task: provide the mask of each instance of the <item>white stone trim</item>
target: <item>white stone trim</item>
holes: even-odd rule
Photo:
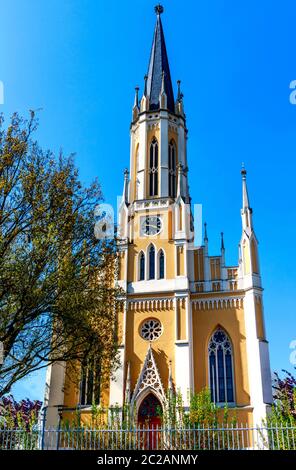
[[[121,407],[123,405],[124,377],[124,358],[125,354],[124,347],[118,347],[119,357],[119,366],[115,372],[113,377],[111,377],[110,381],[110,385],[109,406],[111,407],[117,405]]]
[[[162,197],[160,198],[155,198],[139,200],[136,200],[133,204],[135,212],[140,212],[144,211],[147,213],[151,210],[165,210],[171,206],[173,202],[172,198],[166,197]]]
[[[128,283],[128,293],[138,294],[153,293],[153,294],[165,292],[170,292],[174,293],[177,291],[184,291],[189,289],[189,279],[185,276],[179,276],[172,279],[154,279],[150,280],[146,279],[145,281],[139,281]]]
[[[175,303],[175,299],[171,297],[169,298],[162,298],[136,299],[128,300],[128,305],[131,311],[132,310],[143,310],[156,311],[160,309],[167,309],[169,310],[174,308]]]
[[[205,308],[209,309],[213,309],[236,308],[242,308],[243,306],[243,296],[231,296],[227,297],[214,298],[200,299],[192,299],[191,302],[194,307],[200,310]]]
[[[176,391],[181,393],[183,401],[185,407],[189,406],[189,399],[188,394],[191,388],[190,385],[190,357],[189,342],[175,342],[175,383]]]
[[[155,360],[151,345],[149,345],[147,353],[139,376],[132,396],[131,403],[133,404],[137,402],[138,404],[142,401],[143,397],[143,393],[148,390],[155,394],[160,400],[163,405],[166,401],[166,398],[164,389],[158,369]],[[151,370],[155,377],[154,383],[149,383],[145,381],[145,376],[148,370]],[[154,385],[157,384],[157,387]]]
[[[189,374],[190,372],[189,380],[190,388],[191,392],[194,392],[194,361],[193,340],[193,335],[192,314],[192,305],[190,301],[189,297],[187,297],[186,302],[187,323],[187,327],[188,331],[187,335],[189,343]]]
[[[268,349],[268,343],[265,341],[260,341],[257,336],[256,312],[255,305],[256,300],[254,290],[252,288],[246,292],[244,302],[244,312],[246,335],[246,339],[248,362],[248,370],[251,405],[254,407],[253,416],[254,425],[258,425],[262,424],[262,419],[265,419],[268,405],[272,402],[272,397],[271,378]]]
[[[44,406],[46,409],[46,428],[55,427],[58,425],[59,420],[58,407],[64,405],[64,387],[65,383],[66,363],[64,362],[58,362],[51,364],[47,367],[46,374],[45,394],[44,401]]]

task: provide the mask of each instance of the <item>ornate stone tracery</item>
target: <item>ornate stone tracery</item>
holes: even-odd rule
[[[152,350],[151,344],[148,349],[147,353],[142,370],[138,379],[132,398],[132,403],[136,402],[139,396],[146,390],[155,393],[158,398],[164,403],[166,399],[164,390],[157,367]]]
[[[161,336],[163,329],[160,321],[156,319],[151,318],[143,322],[141,327],[140,332],[142,338],[148,341],[154,341],[158,339]]]

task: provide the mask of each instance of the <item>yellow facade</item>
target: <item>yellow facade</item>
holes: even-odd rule
[[[139,408],[148,394],[154,394],[162,407],[166,406],[166,394],[181,392],[185,409],[191,405],[187,392],[196,393],[208,388],[214,401],[223,408],[226,401],[239,422],[253,424],[262,416],[269,403],[270,391],[268,352],[264,326],[261,278],[259,274],[258,248],[254,231],[246,184],[246,172],[242,169],[243,198],[241,239],[238,266],[226,266],[223,238],[220,253],[216,256],[209,256],[208,238],[205,232],[203,246],[194,246],[194,231],[187,168],[187,132],[183,98],[179,88],[177,100],[172,105],[170,76],[168,69],[160,71],[158,79],[148,75],[140,107],[136,95],[131,128],[131,157],[130,180],[125,186],[122,202],[119,210],[121,234],[118,243],[118,284],[122,289],[122,307],[118,312],[118,337],[120,365],[110,379],[110,384],[101,390],[101,403],[105,407],[130,403]],[[79,387],[73,384],[66,373],[65,383],[64,406],[72,409],[80,402]],[[159,56],[156,67],[167,67],[166,62]],[[155,104],[155,86],[159,86],[159,102]],[[84,406],[83,412],[88,420],[90,406]],[[146,365],[150,353],[154,358],[154,364]],[[155,35],[161,26],[158,16]],[[158,53],[156,41],[153,54]]]

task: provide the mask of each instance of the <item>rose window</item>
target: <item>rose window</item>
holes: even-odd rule
[[[141,327],[140,333],[142,338],[148,341],[154,341],[160,337],[162,333],[162,327],[161,322],[155,319],[149,319],[144,322]]]

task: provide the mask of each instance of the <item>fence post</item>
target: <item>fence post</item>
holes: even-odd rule
[[[61,421],[62,419],[62,409],[58,409],[59,418],[57,432],[57,446],[56,450],[59,450],[60,438]]]
[[[38,427],[38,449],[44,450],[49,448],[59,450],[70,446],[76,449],[92,448],[97,447],[102,450],[124,449],[153,450],[170,450],[235,449],[251,449],[255,450],[276,449],[295,449],[296,442],[295,438],[296,426],[291,423],[291,425],[279,423],[263,423],[261,427],[249,424],[232,426],[223,423],[221,427],[192,426],[184,427],[160,427],[156,425],[142,425],[126,427],[112,427],[104,429],[95,429],[82,427],[64,430],[62,414],[56,428],[46,429],[46,415],[47,411],[46,407],[42,410]],[[0,449],[22,450],[36,445],[35,436],[35,430],[11,429],[4,427],[0,431]],[[94,437],[95,432],[94,444],[90,441]]]
[[[47,406],[44,406],[43,410],[43,414],[41,424],[42,427],[41,432],[41,450],[44,450],[45,432],[46,416],[47,410]]]

